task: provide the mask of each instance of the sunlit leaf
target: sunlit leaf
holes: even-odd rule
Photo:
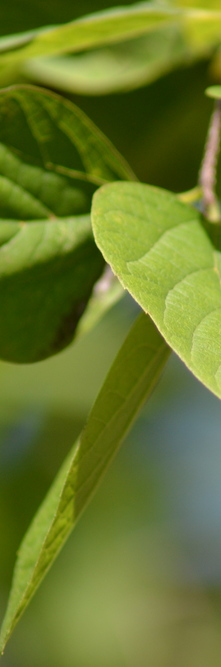
[[[109,464],[113,458],[142,404],[152,390],[168,357],[169,349],[149,318],[142,314],[135,323],[122,346],[98,396],[81,437],[70,453],[59,474],[29,529],[20,547],[9,601],[0,639],[0,651],[2,651],[14,627],[81,514],[95,490]]]
[[[104,187],[95,193],[92,214],[94,231],[96,242],[119,279],[145,311],[149,313],[167,342],[177,353],[195,375],[217,396],[221,396],[221,253],[215,250],[200,221],[200,212],[178,201],[175,195],[163,190],[140,184],[115,183]]]

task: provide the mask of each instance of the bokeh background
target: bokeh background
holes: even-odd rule
[[[2,667],[200,667],[221,666],[221,403],[195,379],[175,356],[171,356],[160,382],[102,483],[97,493],[18,626],[2,659]],[[43,498],[61,463],[81,428],[109,367],[137,312],[137,307],[126,295],[90,333],[56,357],[30,367],[0,363],[0,608],[2,616],[7,597],[17,548],[34,512]],[[204,95],[204,88],[212,82],[210,60],[204,59],[197,63],[182,67],[144,88],[127,93],[99,97],[74,95],[68,96],[83,109],[108,136],[127,159],[140,179],[178,192],[187,190],[196,184],[212,103]],[[1,5],[0,29],[3,35],[43,25],[59,23],[111,5],[103,0],[83,0],[79,3],[67,0],[11,0]]]

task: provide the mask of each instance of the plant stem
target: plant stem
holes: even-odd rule
[[[216,100],[214,111],[211,118],[206,145],[199,176],[199,184],[201,185],[203,196],[203,212],[212,222],[220,222],[220,213],[218,201],[215,193],[216,177],[216,168],[219,150],[220,138],[221,116],[221,100]]]

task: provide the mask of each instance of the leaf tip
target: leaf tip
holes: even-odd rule
[[[221,85],[216,85],[208,87],[205,91],[206,96],[215,99],[220,100],[221,98]]]

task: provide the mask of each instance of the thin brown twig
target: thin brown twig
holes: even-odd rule
[[[221,115],[221,100],[216,100],[214,111],[211,118],[206,145],[199,176],[199,184],[201,185],[203,198],[203,211],[207,217],[213,221],[220,221],[220,213],[217,198],[215,193],[216,179],[216,169],[218,157],[220,141]]]

